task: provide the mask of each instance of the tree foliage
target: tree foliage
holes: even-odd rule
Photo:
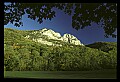
[[[117,43],[107,42],[100,42],[84,46],[79,46],[62,43],[64,45],[60,46],[48,46],[44,44],[36,43],[38,42],[33,42],[24,38],[24,42],[21,41],[20,37],[24,35],[22,35],[20,30],[17,35],[14,34],[17,30],[5,29],[4,37],[5,35],[4,44],[4,69],[7,71],[72,71],[89,70],[108,69],[112,69],[116,68],[117,64]],[[9,33],[9,30],[13,35],[15,35],[10,37],[8,33]],[[13,44],[9,44],[8,39],[11,43],[13,41]],[[18,42],[12,40],[14,39],[18,40],[16,41]],[[19,47],[19,46],[23,46],[24,47]],[[20,33],[20,36],[17,36],[19,35]],[[16,45],[13,45],[14,44]],[[15,47],[16,46],[18,47]],[[108,49],[110,50],[107,50]]]
[[[95,43],[87,45],[85,46],[92,48],[100,50],[106,52],[108,52],[112,50],[115,50],[117,46],[117,43],[115,42],[95,42]]]
[[[22,24],[23,26],[22,17],[25,14],[27,14],[29,19],[36,20],[41,24],[43,21],[43,19],[48,19],[50,20],[55,17],[55,11],[51,9],[54,8],[56,8],[61,10],[68,14],[68,15],[72,15],[72,27],[76,29],[76,30],[85,28],[86,26],[90,26],[92,22],[94,22],[101,25],[101,26],[104,30],[105,34],[105,37],[107,37],[111,36],[115,38],[116,36],[117,35],[113,33],[116,31],[117,27],[117,4],[115,3],[48,3],[50,4],[46,3],[11,3],[7,5],[5,3],[4,6],[4,25],[8,25],[6,24],[11,23],[15,25],[16,27],[20,27]]]

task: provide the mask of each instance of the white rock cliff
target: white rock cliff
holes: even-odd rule
[[[39,31],[35,31],[31,33],[30,34],[30,35],[26,35],[28,36],[24,37],[30,39],[31,36],[31,34],[36,36],[39,38],[36,38],[32,37],[32,40],[36,42],[38,42],[44,44],[51,45],[56,46],[54,45],[59,46],[63,46],[60,44],[56,44],[49,40],[52,40],[50,39],[64,42],[71,44],[77,45],[81,45],[84,46],[76,37],[70,34],[64,34],[63,36],[59,35],[61,34],[53,31],[54,30],[43,28],[45,29],[37,30]],[[46,36],[47,39],[45,39]]]

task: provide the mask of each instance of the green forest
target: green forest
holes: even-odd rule
[[[117,42],[95,42],[95,43],[83,46],[78,45],[74,45],[62,42],[60,43],[64,46],[50,46],[46,45],[27,39],[23,38],[31,31],[25,31],[12,29],[8,28],[4,28],[4,70],[7,71],[76,71],[91,70],[110,69],[115,69],[117,65]]]

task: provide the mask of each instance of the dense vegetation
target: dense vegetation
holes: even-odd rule
[[[115,42],[95,42],[95,43],[87,45],[85,46],[93,48],[106,52],[108,52],[112,50],[115,50],[117,46],[117,43]]]
[[[29,31],[25,31],[15,30],[7,28],[5,28],[4,31],[4,69],[7,71],[48,71],[46,70],[55,71],[74,71],[85,70],[89,70],[108,69],[112,69],[116,68],[117,64],[117,43],[109,42],[99,42],[97,43],[84,46],[78,46],[72,45],[65,43],[61,43],[65,45],[61,46],[50,46],[41,44],[28,39],[25,39],[24,37]]]

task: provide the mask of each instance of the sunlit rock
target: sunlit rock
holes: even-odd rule
[[[64,34],[63,37],[63,41],[67,42],[71,44],[77,45],[81,45],[81,43],[77,38],[70,34]]]
[[[71,44],[77,45],[81,45],[84,46],[76,37],[70,34],[64,34],[63,36],[59,35],[61,34],[50,29],[42,28],[44,29],[38,30],[40,31],[35,31],[31,33],[30,34],[30,35],[26,35],[28,36],[24,37],[29,39],[31,37],[31,34],[35,36],[36,37],[38,38],[33,38],[32,40],[36,42],[38,42],[44,44],[55,46],[63,46],[59,43],[61,42],[57,42],[60,41],[65,42]],[[58,41],[53,41],[56,40]],[[60,44],[57,44],[58,43]]]

